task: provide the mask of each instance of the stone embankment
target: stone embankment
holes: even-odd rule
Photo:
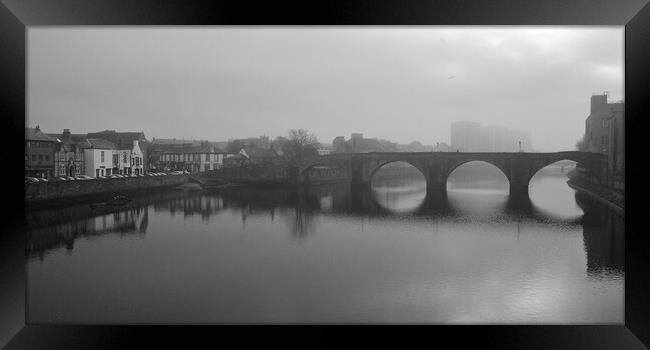
[[[97,195],[110,194],[118,195],[137,191],[176,186],[182,185],[188,182],[188,175],[167,175],[165,176],[152,176],[120,178],[64,181],[55,181],[32,183],[25,183],[25,201],[28,203],[62,200],[66,199]]]
[[[568,185],[576,190],[584,193],[596,199],[613,208],[619,213],[624,214],[625,212],[625,197],[624,192],[600,185],[597,184],[585,177],[579,172],[571,172],[569,175],[570,180],[566,182]]]

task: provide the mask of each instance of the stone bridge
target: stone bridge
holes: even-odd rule
[[[606,183],[607,177],[606,156],[602,154],[576,151],[567,151],[551,153],[529,153],[525,152],[505,153],[479,152],[380,152],[326,155],[303,160],[300,165],[298,183],[310,183],[310,170],[317,166],[322,166],[337,170],[338,174],[344,174],[353,186],[369,187],[373,176],[377,170],[388,163],[397,162],[405,162],[417,168],[424,176],[427,182],[427,191],[446,191],[447,178],[455,169],[463,164],[473,161],[481,161],[491,164],[500,169],[509,181],[511,194],[520,193],[527,193],[530,180],[541,169],[553,163],[563,160],[569,160],[577,162],[580,167],[585,169],[602,183]]]

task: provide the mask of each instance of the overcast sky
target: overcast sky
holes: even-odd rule
[[[111,129],[122,131],[144,131],[147,137],[208,139],[216,141],[263,135],[274,137],[284,135],[290,128],[304,128],[314,132],[321,142],[330,143],[334,137],[360,131],[366,137],[388,139],[402,144],[417,140],[425,144],[449,142],[451,122],[459,120],[470,120],[484,124],[531,130],[534,148],[541,151],[570,150],[584,131],[584,121],[589,113],[589,98],[593,92],[609,91],[611,100],[623,99],[624,27],[424,27],[164,27],[154,28],[117,27],[32,28],[28,30],[28,124],[53,133],[68,127],[75,134]]]

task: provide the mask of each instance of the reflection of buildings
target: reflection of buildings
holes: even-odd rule
[[[27,244],[26,248],[28,255],[37,255],[42,259],[45,251],[59,248],[64,245],[68,251],[72,250],[76,239],[84,237],[99,236],[111,233],[128,234],[145,234],[148,226],[148,212],[147,207],[135,207],[124,210],[117,211],[112,213],[70,222],[54,224],[43,227],[35,228],[28,230]]]
[[[619,272],[623,272],[625,259],[624,254],[625,245],[624,230],[624,217],[617,215],[611,208],[591,202],[589,198],[578,193],[576,198],[585,210],[583,221],[583,236],[587,257],[587,271],[590,276],[598,276],[604,273]]]
[[[451,149],[463,152],[515,152],[519,151],[532,152],[532,137],[530,131],[520,130],[512,130],[502,127],[492,126],[482,127],[479,123],[468,121],[461,121],[451,124]]]
[[[197,195],[171,199],[161,203],[154,204],[154,211],[167,211],[173,214],[182,214],[186,216],[190,216],[195,214],[199,214],[203,218],[207,219],[212,215],[225,208],[223,199],[221,197],[213,196],[201,196]]]

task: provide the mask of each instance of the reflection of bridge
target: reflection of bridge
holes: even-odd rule
[[[286,218],[290,220],[290,232],[297,237],[304,237],[314,232],[318,217],[331,216],[341,220],[364,218],[383,220],[401,220],[406,215],[413,219],[434,222],[464,221],[467,213],[453,205],[445,193],[427,192],[423,202],[411,212],[396,214],[378,202],[370,189],[345,185],[331,185],[309,187],[297,189],[265,189],[244,187],[198,192],[169,191],[135,197],[129,208],[107,212],[83,211],[78,207],[50,209],[42,213],[32,213],[30,223],[40,223],[39,227],[29,227],[27,237],[27,253],[32,256],[40,256],[50,249],[56,249],[64,245],[72,250],[73,241],[81,237],[96,236],[113,233],[128,234],[146,232],[148,223],[148,207],[153,206],[155,212],[168,211],[170,215],[174,212],[186,215],[199,215],[208,218],[224,211],[241,212],[243,221],[247,216],[262,216]],[[622,266],[622,256],[611,249],[613,243],[622,245],[622,218],[613,218],[607,207],[599,206],[588,197],[583,197],[578,203],[584,210],[585,215],[577,218],[555,218],[537,209],[527,195],[520,198],[512,196],[501,206],[495,208],[494,212],[484,217],[480,216],[470,217],[473,222],[488,223],[499,222],[503,216],[514,216],[523,222],[547,225],[552,224],[565,226],[584,225],[584,234],[590,271],[596,273],[603,267]],[[103,225],[104,217],[109,220]]]
[[[574,161],[591,173],[603,183],[607,176],[606,158],[603,154],[572,151],[551,153],[531,153],[449,152],[381,152],[346,154],[333,154],[304,160],[299,167],[299,182],[307,184],[318,182],[310,177],[311,169],[317,166],[324,166],[335,170],[336,174],[344,174],[353,186],[369,187],[373,176],[377,170],[388,163],[397,162],[405,162],[417,168],[426,178],[428,192],[445,192],[447,179],[453,170],[463,164],[473,161],[481,161],[491,164],[500,169],[509,181],[511,194],[520,194],[527,193],[529,181],[539,170],[557,161],[566,160]]]

